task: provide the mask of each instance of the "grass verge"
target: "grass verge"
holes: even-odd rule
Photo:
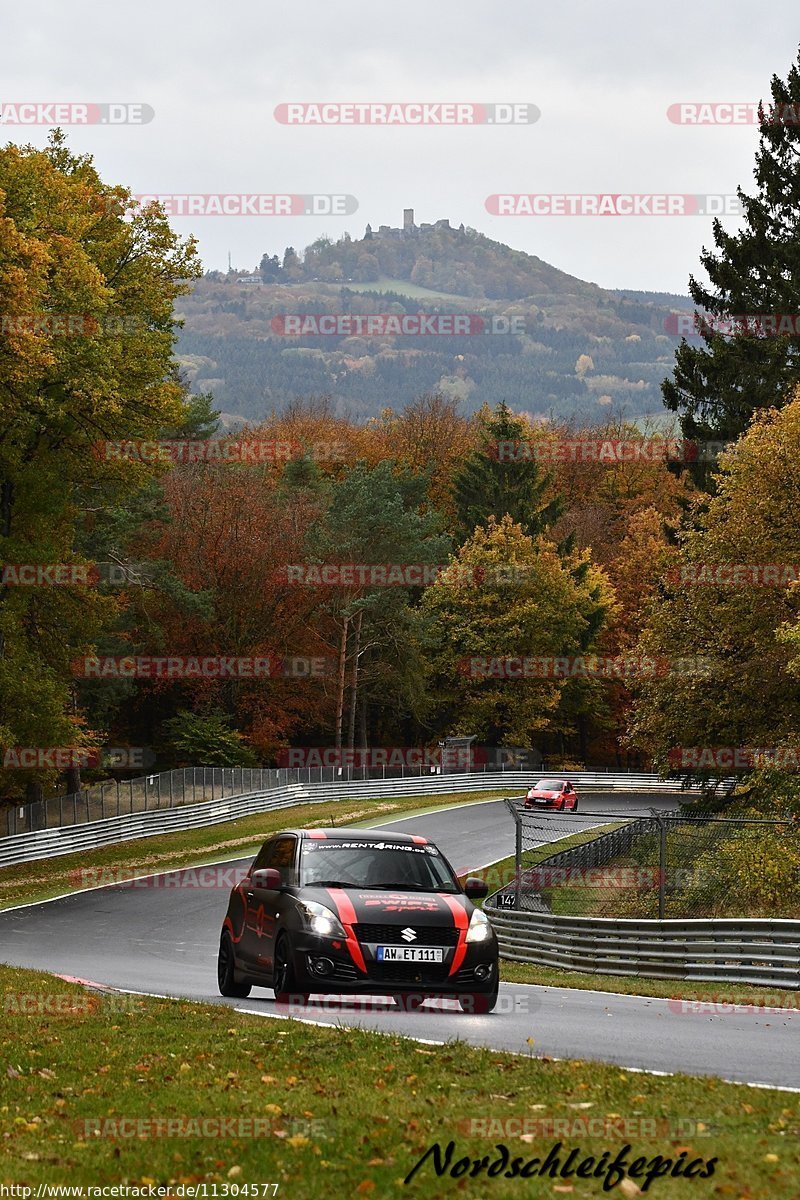
[[[655,1181],[647,1194],[672,1199],[709,1194],[737,1197],[800,1196],[800,1096],[684,1076],[658,1077],[627,1072],[609,1065],[510,1055],[455,1043],[427,1047],[392,1035],[315,1027],[288,1020],[267,1020],[222,1006],[100,995],[37,972],[0,968],[4,1037],[0,1110],[0,1176],[5,1184],[162,1185],[174,1196],[180,1184],[217,1183],[222,1197],[226,1186],[278,1183],[278,1200],[316,1200],[320,1196],[424,1197],[548,1195],[567,1191],[575,1197],[604,1196],[601,1179],[461,1179],[436,1175],[429,1158],[406,1187],[402,1181],[433,1143],[455,1142],[454,1159],[497,1159],[499,1143],[526,1162],[561,1142],[561,1164],[571,1150],[608,1162],[624,1149],[627,1159],[715,1160],[713,1182],[672,1178]],[[640,1194],[629,1179],[613,1192],[626,1198]]]
[[[416,810],[422,812],[449,805],[496,799],[507,792],[475,792],[374,800],[349,799],[307,804],[249,816],[221,824],[170,833],[160,837],[119,843],[106,847],[0,869],[0,910],[16,905],[48,899],[80,888],[78,872],[102,869],[111,875],[115,870],[145,874],[248,856],[255,853],[269,833],[290,826],[348,825],[379,816],[403,816]]]

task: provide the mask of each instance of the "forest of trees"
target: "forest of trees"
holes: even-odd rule
[[[648,302],[591,289],[586,293],[555,290],[514,302],[404,295],[400,291],[358,292],[353,284],[335,286],[312,281],[293,285],[239,286],[239,276],[204,277],[177,306],[185,323],[179,337],[179,358],[195,391],[209,391],[222,412],[254,422],[304,394],[327,394],[346,411],[362,419],[378,415],[385,406],[400,408],[424,392],[441,391],[461,400],[467,413],[505,401],[517,410],[571,419],[602,420],[610,407],[635,417],[663,410],[659,388],[671,369],[677,338],[669,329],[670,307],[663,302]],[[274,328],[285,314],[416,314],[463,313],[479,315],[502,332],[469,336],[284,336]],[[492,242],[501,261],[506,248]]]

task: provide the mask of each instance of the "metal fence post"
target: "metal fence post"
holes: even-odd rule
[[[666,838],[666,823],[658,816],[659,836],[659,920],[665,920],[665,902],[667,849]]]
[[[515,909],[519,910],[521,906],[522,840],[522,823],[520,814],[513,810],[516,824],[515,837]]]

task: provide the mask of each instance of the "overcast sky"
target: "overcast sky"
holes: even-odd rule
[[[797,52],[800,28],[787,7],[755,6],[747,0],[672,1],[601,0],[517,0],[495,5],[475,0],[406,0],[403,5],[357,0],[242,0],[222,5],[203,0],[140,0],[132,6],[77,0],[43,0],[31,7],[0,0],[0,99],[4,104],[27,101],[136,102],[152,106],[156,117],[146,125],[70,127],[71,146],[93,154],[103,177],[143,193],[345,193],[358,198],[358,212],[348,217],[202,217],[174,219],[176,229],[197,234],[205,268],[225,268],[229,250],[235,267],[255,267],[264,251],[281,253],[287,243],[301,248],[320,235],[361,237],[366,223],[400,225],[403,207],[414,207],[417,223],[447,217],[603,286],[684,292],[702,245],[711,243],[709,217],[497,217],[486,212],[485,199],[491,193],[733,193],[737,184],[750,186],[758,134],[753,126],[693,128],[669,123],[665,109],[680,101],[753,101],[768,97],[771,74],[785,75]],[[291,101],[437,101],[534,103],[543,114],[536,123],[511,127],[303,127],[282,125],[273,118],[276,105]],[[0,126],[0,140],[42,145],[47,130]]]

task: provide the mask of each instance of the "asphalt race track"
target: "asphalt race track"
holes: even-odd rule
[[[528,1054],[601,1060],[643,1070],[714,1075],[736,1081],[800,1088],[800,1056],[796,1053],[800,1016],[790,1010],[694,1012],[689,1002],[528,985],[502,984],[497,1011],[484,1017],[464,1014],[451,1001],[430,1002],[417,1013],[401,1013],[389,1001],[322,997],[288,1014],[320,1024],[361,1026],[439,1043],[456,1038],[478,1045]],[[148,886],[102,888],[0,913],[0,960],[9,964],[45,970],[126,990],[222,1003],[269,1017],[286,1016],[266,990],[256,989],[247,1000],[223,1001],[216,991],[216,950],[229,889],[158,885],[156,876]],[[514,827],[501,802],[492,801],[445,810],[377,826],[422,834],[437,843],[458,870],[482,867],[513,852]],[[581,812],[636,814],[675,806],[669,794],[581,795]],[[564,821],[558,817],[553,836],[564,836]]]

